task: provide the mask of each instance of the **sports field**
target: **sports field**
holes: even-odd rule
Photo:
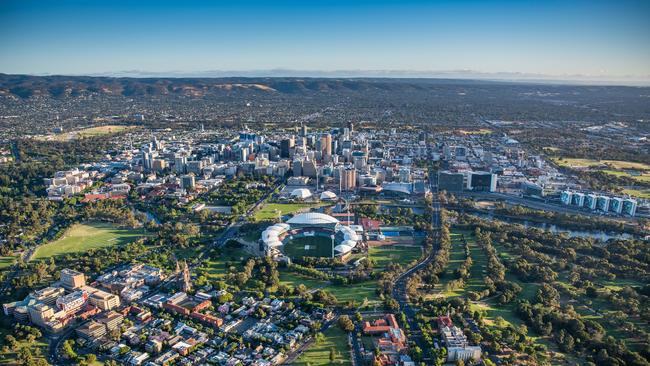
[[[369,257],[374,263],[375,269],[383,269],[391,263],[399,264],[406,267],[411,262],[420,258],[422,251],[421,247],[417,246],[387,245],[385,246],[374,246],[369,248]]]
[[[33,259],[41,259],[59,255],[81,252],[93,249],[125,244],[137,239],[143,235],[142,229],[138,230],[125,228],[121,228],[109,223],[99,222],[90,222],[81,224],[75,224],[68,229],[62,237],[52,242],[43,245],[38,248],[34,254]]]
[[[335,323],[323,333],[325,339],[311,345],[293,365],[300,366],[305,366],[309,365],[314,366],[337,365],[346,366],[351,365],[347,334],[340,329]],[[334,361],[330,361],[330,350],[334,348],[335,354]]]
[[[310,257],[332,257],[332,240],[329,238],[321,236],[312,236],[308,237],[303,237],[295,238],[285,244],[283,250],[286,255],[291,258]]]
[[[257,221],[277,219],[279,215],[281,216],[294,213],[298,211],[320,206],[320,204],[306,203],[267,203],[259,210],[255,212],[254,217]]]

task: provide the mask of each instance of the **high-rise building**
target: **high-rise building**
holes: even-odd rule
[[[186,165],[187,174],[192,173],[195,175],[201,175],[203,170],[204,164],[202,160],[197,160],[195,161],[188,161]]]
[[[152,169],[153,161],[153,154],[149,152],[143,151],[142,153],[142,157],[143,167],[145,171],[149,171]]]
[[[174,168],[177,174],[182,174],[186,173],[187,156],[181,156],[177,155],[175,158],[174,163]]]
[[[68,290],[73,290],[79,288],[86,285],[85,275],[82,273],[75,270],[69,269],[62,269],[60,273],[60,280],[63,287]]]
[[[411,181],[411,172],[409,168],[407,167],[401,167],[399,171],[399,181],[405,183],[407,183]]]
[[[302,163],[302,175],[308,177],[315,178],[317,174],[317,167],[315,161],[311,160],[304,160]]]
[[[57,298],[62,296],[66,293],[62,287],[47,287],[42,289],[34,291],[29,296],[38,302],[43,303],[47,305],[54,305]]]
[[[584,206],[585,196],[584,194],[579,192],[574,192],[571,199],[571,204],[578,207],[582,207]]]
[[[283,158],[289,158],[291,153],[291,149],[293,149],[295,145],[295,141],[292,136],[291,138],[282,140],[280,144],[280,156]]]
[[[356,173],[356,169],[352,167],[346,168],[341,168],[339,172],[340,184],[340,190],[345,191],[350,191],[356,189],[356,179],[357,181]]]
[[[195,178],[194,174],[189,174],[181,176],[181,188],[188,190],[189,189],[193,189],[195,186]]]
[[[631,216],[635,216],[637,207],[637,201],[633,199],[625,199],[622,203],[622,213]]]
[[[245,147],[244,147],[240,149],[239,154],[240,152],[239,160],[243,162],[247,161],[248,159],[249,153],[249,149]]]
[[[597,199],[597,195],[596,195],[592,193],[590,194],[588,194],[585,196],[584,207],[589,209],[594,210],[596,209]]]
[[[50,321],[54,316],[55,311],[52,307],[46,304],[42,303],[37,303],[28,307],[29,315],[31,322],[41,327],[46,327],[46,323]]]
[[[597,197],[596,209],[597,209],[601,211],[606,212],[609,210],[609,205],[610,197],[602,195]]]
[[[161,172],[165,170],[167,168],[167,164],[166,160],[162,159],[154,159],[152,163],[152,170],[157,172]]]
[[[438,186],[439,190],[443,190],[449,192],[460,192],[464,190],[465,186],[465,175],[462,173],[457,173],[446,171],[440,171],[438,174]]]
[[[471,172],[470,175],[469,187],[474,191],[495,192],[497,184],[497,175],[492,173],[486,172]]]
[[[618,197],[615,197],[610,199],[609,211],[615,212],[615,213],[619,214],[622,212],[623,206],[623,199]]]
[[[329,133],[325,133],[327,134],[322,134],[320,137],[319,144],[319,148],[321,156],[321,158],[324,162],[328,162],[331,160],[332,150],[332,135]]]

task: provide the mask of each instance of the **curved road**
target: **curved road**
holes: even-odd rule
[[[440,237],[440,212],[441,208],[436,187],[431,185],[431,191],[433,192],[431,225],[433,230],[433,245],[430,253],[425,259],[403,273],[395,280],[392,290],[392,296],[398,303],[402,312],[404,312],[409,328],[409,338],[419,346],[423,353],[423,360],[431,360],[428,345],[423,338],[421,330],[418,323],[415,318],[416,310],[409,303],[406,288],[409,279],[417,272],[425,267],[432,261],[435,256],[437,246],[438,248]],[[433,182],[430,176],[429,182]]]

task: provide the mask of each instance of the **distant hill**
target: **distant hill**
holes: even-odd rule
[[[120,95],[127,97],[142,96],[180,95],[191,97],[199,97],[214,94],[228,94],[234,92],[249,92],[299,94],[307,93],[346,92],[356,93],[372,91],[377,92],[407,92],[430,91],[444,85],[465,85],[493,83],[485,81],[442,79],[360,79],[326,78],[132,78],[110,77],[68,76],[41,76],[0,74],[0,94],[16,96],[22,98],[29,98],[33,96],[47,96],[57,98],[95,94]]]

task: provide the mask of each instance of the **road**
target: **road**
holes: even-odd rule
[[[229,224],[221,235],[213,242],[212,247],[216,248],[220,248],[224,246],[227,242],[235,237],[238,233],[240,227],[246,222],[247,218],[251,216],[262,204],[272,196],[277,189],[282,190],[284,184],[280,184],[280,185],[272,188],[267,195],[266,195],[258,201],[250,208],[245,213],[241,215],[235,220]],[[202,252],[199,259],[201,259],[204,252]]]
[[[409,302],[406,290],[408,281],[415,273],[424,268],[432,261],[436,254],[436,249],[439,245],[440,237],[440,212],[441,208],[438,196],[437,187],[432,185],[431,172],[429,181],[431,190],[433,192],[431,225],[433,230],[433,246],[431,251],[426,258],[400,275],[395,281],[392,288],[392,297],[398,302],[400,309],[404,312],[409,328],[409,339],[413,341],[419,346],[423,353],[423,360],[430,360],[431,358],[428,345],[422,336],[422,333],[418,323],[415,318],[417,311]]]

